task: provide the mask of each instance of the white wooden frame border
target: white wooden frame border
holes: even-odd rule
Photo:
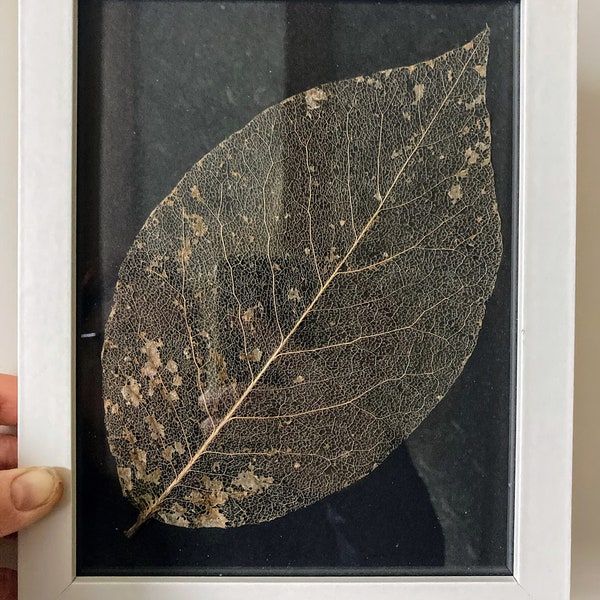
[[[19,460],[21,465],[47,464],[60,467],[67,483],[65,497],[57,511],[19,535],[20,598],[24,600],[65,599],[89,600],[141,598],[145,600],[207,598],[228,599],[242,594],[249,600],[270,598],[299,599],[311,596],[319,600],[339,597],[385,599],[401,596],[409,600],[566,600],[569,596],[573,358],[574,311],[576,95],[576,0],[521,0],[521,95],[518,344],[514,576],[488,577],[294,578],[95,578],[75,576],[75,515],[72,489],[74,469],[74,351],[75,84],[76,3],[72,0],[20,0],[19,147],[19,373],[20,377]]]

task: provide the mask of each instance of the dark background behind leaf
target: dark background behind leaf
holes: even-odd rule
[[[78,145],[77,482],[77,570],[80,575],[234,573],[239,574],[382,573],[509,573],[512,558],[512,402],[514,390],[514,260],[513,251],[516,112],[514,107],[515,43],[518,38],[516,2],[223,2],[82,1],[79,6]],[[232,530],[188,530],[150,522],[130,541],[121,533],[136,519],[136,510],[123,499],[104,433],[99,352],[119,265],[148,214],[194,162],[263,109],[314,85],[432,58],[473,38],[488,23],[491,31],[487,102],[492,122],[492,154],[505,248],[496,289],[490,300],[477,348],[451,391],[418,430],[369,477],[315,505],[269,523]]]

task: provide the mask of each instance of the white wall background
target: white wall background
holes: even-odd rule
[[[600,437],[597,430],[600,423],[600,398],[598,382],[600,347],[600,190],[597,180],[600,164],[600,38],[598,31],[600,24],[600,2],[596,0],[579,0],[579,23],[578,106],[579,114],[578,171],[577,280],[574,451],[572,577],[572,600],[598,600],[600,596],[600,470],[597,465],[600,458]]]
[[[17,247],[17,57],[17,0],[0,0],[0,372],[16,374],[17,364],[17,307],[16,303]]]
[[[17,373],[17,203],[17,19],[17,0],[0,0],[0,372],[13,374]],[[16,563],[16,542],[0,539],[0,565],[13,567]]]
[[[600,350],[600,188],[595,178],[600,167],[600,37],[600,2],[596,0],[580,0],[579,77],[579,123],[577,285],[576,357],[573,511],[573,567],[572,600],[598,600],[600,596],[600,468],[600,436],[597,432],[600,422],[600,399],[598,378]],[[17,359],[16,315],[17,197],[17,0],[0,0],[0,372],[16,373]],[[3,543],[0,547],[0,564],[10,563],[14,558],[11,548]]]

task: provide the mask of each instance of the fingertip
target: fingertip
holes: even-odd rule
[[[38,467],[23,469],[16,469],[0,472],[0,535],[6,535],[24,528],[46,515],[59,501],[62,496],[64,486],[62,480],[55,469]]]
[[[16,510],[23,512],[27,512],[39,509],[50,503],[53,505],[59,500],[62,493],[62,481],[55,470],[50,468],[33,467],[24,471],[12,480],[10,491],[12,503]]]

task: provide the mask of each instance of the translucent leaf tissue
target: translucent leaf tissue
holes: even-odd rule
[[[491,159],[491,132],[485,97],[489,33],[486,29],[466,45],[426,62],[321,85],[266,109],[195,164],[147,219],[122,264],[106,329],[103,353],[103,394],[108,440],[124,495],[140,510],[129,536],[151,517],[181,527],[231,527],[268,521],[310,504],[365,477],[420,424],[451,387],[474,349],[501,257],[502,246]]]

